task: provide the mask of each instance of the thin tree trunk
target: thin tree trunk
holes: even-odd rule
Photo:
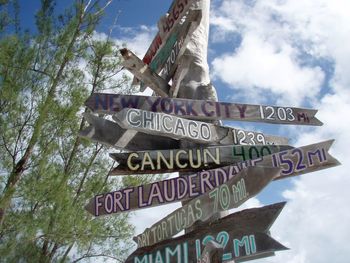
[[[81,15],[77,26],[73,35],[72,39],[69,44],[62,62],[58,71],[54,79],[53,80],[46,99],[43,105],[39,109],[39,115],[37,120],[36,120],[31,138],[23,156],[16,164],[9,177],[2,196],[0,202],[0,228],[3,224],[7,209],[10,205],[13,194],[14,195],[18,181],[20,180],[26,168],[26,166],[32,154],[34,148],[38,140],[39,135],[42,128],[57,89],[58,84],[65,68],[69,60],[69,54],[73,47],[76,41],[79,34],[83,16]]]

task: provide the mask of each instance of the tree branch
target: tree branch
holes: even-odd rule
[[[102,254],[91,254],[89,255],[87,254],[71,262],[74,263],[78,262],[86,258],[99,257],[104,257],[113,259],[118,261],[119,262],[124,262],[118,258],[117,258],[113,256],[101,253]]]

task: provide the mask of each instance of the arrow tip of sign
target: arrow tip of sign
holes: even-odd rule
[[[120,49],[119,51],[123,57],[128,55],[129,51],[127,48],[122,48],[124,49]]]

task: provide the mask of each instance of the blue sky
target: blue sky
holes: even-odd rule
[[[350,2],[346,0],[308,0],[304,1],[286,0],[212,0],[210,20],[211,28],[208,54],[211,78],[217,90],[220,101],[303,107],[319,109],[318,118],[325,124],[321,127],[304,127],[235,122],[225,122],[225,124],[282,136],[290,137],[292,145],[299,146],[330,139],[337,139],[330,152],[342,162],[342,166],[271,183],[258,197],[251,200],[244,207],[258,206],[286,200],[288,204],[272,228],[272,236],[288,247],[290,251],[280,252],[273,257],[258,262],[269,262],[306,263],[311,262],[324,263],[328,262],[339,263],[347,262],[348,247],[347,243],[350,230],[350,211],[348,207],[350,179],[347,172],[349,168],[350,123],[348,116],[350,109],[350,17],[348,13]],[[96,32],[96,37],[104,37],[108,32],[118,11],[121,11],[112,36],[117,43],[124,43],[142,58],[157,31],[156,22],[171,4],[171,0],[114,0],[108,8],[106,16]],[[139,232],[172,211],[177,205],[168,205],[161,208],[144,210],[136,215],[133,220]],[[23,1],[26,6],[23,18],[30,24],[30,18],[35,11],[37,1]],[[60,8],[70,0],[60,1]],[[135,218],[143,218],[142,222]]]

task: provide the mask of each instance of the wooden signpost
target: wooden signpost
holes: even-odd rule
[[[109,155],[120,164],[110,172],[114,175],[139,174],[148,174],[172,172],[191,172],[206,169],[210,169],[228,165],[252,159],[293,148],[293,147],[286,145],[259,145],[255,146],[243,145],[232,145],[228,146],[216,146],[196,148],[146,151],[140,151],[124,153],[113,153]]]
[[[315,116],[318,110],[291,107],[271,106],[220,102],[200,100],[143,96],[100,93],[93,93],[84,104],[95,113],[114,114],[126,108],[131,108],[163,113],[196,120],[234,120],[243,121],[262,122],[280,124],[315,125],[323,125]]]
[[[126,263],[145,262],[149,263],[162,262],[166,263],[191,262],[196,262],[201,256],[203,249],[210,240],[215,240],[223,246],[222,261],[234,260],[238,262],[246,260],[266,257],[271,255],[272,252],[288,249],[267,234],[269,229],[283,208],[286,203],[279,203],[259,208],[249,209],[234,213],[213,223],[206,224],[199,227],[194,231],[179,237],[162,241],[154,245],[145,247],[140,247],[127,258]],[[150,233],[149,239],[152,235],[157,237],[163,235],[164,229],[157,229]],[[147,243],[147,236],[144,236],[145,240],[139,243]]]
[[[88,113],[84,113],[83,115],[85,119],[90,125],[79,132],[79,136],[85,138],[101,143],[107,146],[119,149],[130,150],[132,151],[141,149],[140,147],[145,150],[156,150],[174,148],[174,149],[179,148],[179,141],[164,137],[157,137],[143,133],[131,134],[132,138],[129,137],[130,132],[122,128],[116,123],[100,117],[98,117]]]
[[[167,114],[141,110],[137,109],[124,109],[114,115],[113,118],[119,125],[125,129],[130,129],[149,134],[159,135],[176,139],[185,139],[196,143],[203,144],[230,145],[228,144],[241,145],[261,145],[270,144],[284,145],[288,144],[288,138],[270,135],[265,135],[261,133],[234,128],[216,125],[210,123],[191,120],[186,119]]]
[[[216,213],[238,207],[243,203],[260,192],[272,179],[278,176],[280,169],[278,168],[271,168],[255,167],[258,169],[248,169],[244,170],[238,175],[219,186],[193,199],[186,204],[171,213],[147,229],[141,234],[136,237],[137,242],[139,247],[152,245],[166,239],[168,239],[191,226],[198,221],[205,222],[212,218]],[[162,233],[157,235],[151,233]]]
[[[244,168],[257,166],[282,168],[281,173],[272,180],[276,180],[329,168],[339,165],[339,162],[332,156],[328,152],[333,141],[331,140],[292,149],[285,152],[279,152],[274,154],[232,165],[209,170],[202,171],[191,175],[164,180],[144,185],[133,187],[98,195],[91,199],[85,209],[96,216],[112,213],[119,213],[167,204],[180,201],[186,201],[201,195],[228,181],[238,175]],[[289,165],[293,166],[290,170]],[[255,176],[258,180],[259,175]]]
[[[219,213],[239,206],[262,190],[270,181],[298,175],[336,166],[340,163],[328,152],[334,140],[312,144],[297,148],[289,146],[287,138],[211,124],[220,120],[233,120],[270,123],[274,124],[323,125],[316,117],[317,110],[301,108],[208,101],[209,97],[216,101],[216,92],[210,82],[207,61],[207,43],[209,28],[209,14],[210,0],[174,0],[167,14],[158,21],[159,31],[142,60],[126,48],[120,51],[124,59],[122,65],[138,79],[154,90],[159,97],[95,93],[85,103],[94,113],[111,115],[116,122],[84,112],[84,117],[90,125],[81,131],[79,136],[116,148],[132,152],[109,154],[119,165],[109,174],[114,175],[180,172],[180,177],[96,195],[84,208],[95,216],[124,212],[181,201],[186,203],[134,238],[139,248],[129,256],[125,263],[184,263],[189,262],[206,263],[239,262],[273,256],[275,251],[288,249],[270,236],[269,229],[286,203],[279,203],[265,207],[245,210],[220,218]],[[175,238],[171,237],[183,230],[189,231],[191,227],[192,232]],[[191,97],[199,100],[174,98],[179,91],[179,97]],[[189,144],[192,148],[182,148]],[[185,172],[198,172],[191,175]],[[168,84],[172,79],[172,87]]]

